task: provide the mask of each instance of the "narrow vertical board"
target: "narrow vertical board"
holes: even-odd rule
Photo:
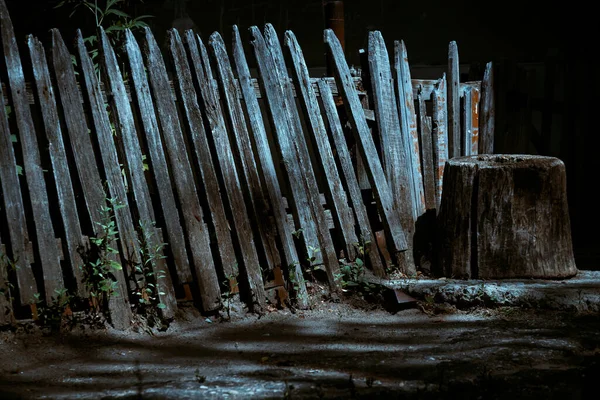
[[[152,100],[140,49],[130,30],[125,31],[126,38],[125,46],[129,61],[131,76],[136,95],[137,105],[148,146],[152,168],[162,208],[169,246],[173,256],[179,284],[191,283],[193,280],[186,251],[185,237],[181,225],[171,182],[171,178],[168,168],[155,113],[154,104]]]
[[[480,94],[479,90],[475,87],[470,87],[471,99],[471,107],[467,112],[471,115],[470,119],[471,123],[470,127],[471,133],[469,144],[470,148],[470,155],[477,155],[479,147],[479,110]]]
[[[434,167],[433,148],[431,118],[427,116],[426,109],[425,100],[421,93],[418,93],[418,100],[419,107],[420,143],[424,187],[426,206],[427,210],[436,208],[436,203],[435,194],[436,188],[434,174]]]
[[[399,213],[394,207],[392,195],[388,185],[367,124],[364,113],[339,41],[332,30],[327,29],[324,34],[324,41],[334,61],[335,67],[336,82],[343,99],[349,119],[359,143],[359,149],[364,160],[371,185],[376,195],[378,207],[385,227],[391,239],[392,248],[396,252],[407,250],[407,241],[403,230]]]
[[[224,42],[218,32],[214,32],[209,39],[209,45],[213,53],[217,68],[221,90],[224,95],[223,100],[228,119],[232,128],[232,133],[235,150],[240,156],[243,182],[248,193],[254,218],[250,216],[253,223],[257,225],[260,237],[260,242],[268,264],[268,269],[272,270],[277,267],[281,267],[281,259],[276,244],[277,227],[270,215],[271,206],[266,197],[262,186],[248,129],[244,115],[239,93]]]
[[[448,157],[448,150],[447,146],[448,140],[447,131],[448,127],[447,120],[447,106],[446,77],[444,73],[444,76],[438,80],[432,93],[433,109],[433,114],[432,118],[433,124],[432,136],[434,152],[434,174],[436,189],[436,207],[439,211],[441,201],[443,186],[444,167]]]
[[[472,107],[472,93],[469,87],[465,87],[462,91],[462,96],[463,100],[461,106],[462,121],[461,134],[461,147],[463,154],[461,154],[467,156],[471,155],[472,146],[471,148],[472,128],[473,125],[472,120],[472,115],[471,111]]]
[[[254,236],[243,195],[237,170],[216,88],[212,83],[212,70],[207,56],[203,57],[199,53],[206,53],[204,45],[199,37],[194,38],[193,32],[189,31],[187,43],[190,55],[190,66],[198,82],[200,95],[206,114],[210,129],[205,132],[211,134],[222,179],[224,184],[226,197],[230,208],[233,221],[232,232],[236,237],[241,250],[242,260],[245,268],[252,297],[250,307],[260,312],[266,308],[266,300],[260,264],[254,240]],[[172,52],[179,52],[186,54],[177,30],[173,29],[168,32]]]
[[[159,118],[172,170],[177,172],[174,176],[177,189],[191,246],[202,300],[202,306],[206,311],[218,309],[221,303],[221,292],[218,275],[210,251],[210,246],[206,246],[209,238],[192,170],[192,163],[188,157],[183,130],[179,122],[175,105],[175,98],[171,93],[166,67],[156,40],[150,29],[146,29],[146,61]],[[215,231],[219,258],[225,276],[229,278],[237,277],[238,273],[237,263],[223,203],[202,120],[191,73],[184,54],[178,51],[171,54],[175,71],[175,82],[179,92],[184,118],[188,125],[197,166],[201,176],[209,208],[210,216]]]
[[[52,170],[56,184],[60,212],[63,224],[71,271],[76,280],[77,288],[76,293],[83,298],[88,297],[88,291],[85,284],[81,267],[83,263],[80,251],[86,247],[79,220],[79,216],[70,174],[55,97],[44,49],[41,43],[30,35],[27,40],[33,68],[33,73],[37,89],[38,97],[48,143],[48,149],[52,165]],[[59,285],[63,285],[61,275]]]
[[[61,250],[56,239],[50,215],[49,204],[36,134],[30,109],[27,99],[24,76],[17,44],[14,34],[13,27],[4,1],[0,1],[0,31],[12,100],[13,110],[19,134],[19,138],[23,154],[24,171],[28,188],[35,227],[41,267],[42,267],[46,300],[51,301],[55,289],[63,289],[63,280],[60,262],[61,256]],[[33,299],[35,284],[28,272],[22,272],[18,270],[19,286],[23,285],[20,291],[21,302],[26,303]]]
[[[411,177],[410,186],[413,198],[414,210],[416,211],[415,220],[425,212],[425,201],[422,175],[420,161],[419,137],[417,126],[417,120],[414,103],[413,85],[411,77],[406,48],[403,41],[394,41],[394,70],[396,86],[398,112],[400,117],[401,130],[405,152],[412,166],[410,170]]]
[[[297,93],[299,88],[301,96],[301,101],[309,126],[309,130],[312,140],[316,145],[318,158],[325,175],[327,189],[326,193],[327,201],[332,207],[332,213],[335,225],[340,231],[345,251],[345,255],[351,262],[355,257],[355,247],[358,243],[354,228],[354,219],[347,200],[334,159],[321,114],[315,91],[311,84],[308,69],[301,49],[292,31],[285,31],[285,44],[289,49],[295,73]]]
[[[237,26],[233,26],[233,54],[241,91],[245,104],[254,141],[270,201],[273,206],[276,223],[290,275],[297,285],[296,298],[299,307],[304,309],[309,307],[308,297],[301,267],[292,236],[292,231],[287,222],[287,216],[280,186],[278,181],[266,131],[265,126],[243,48]]]
[[[304,186],[313,220],[316,224],[316,231],[321,250],[316,253],[312,250],[308,255],[317,259],[322,258],[328,278],[329,286],[334,289],[338,289],[338,283],[335,277],[339,270],[339,263],[330,232],[326,224],[325,212],[320,201],[320,195],[301,122],[300,115],[296,106],[291,79],[289,78],[282,51],[278,37],[272,25],[267,23],[264,29],[264,38],[267,48],[274,63],[275,71],[283,91],[283,103],[287,116],[287,121],[290,127],[290,137],[298,159]]]
[[[416,272],[412,255],[413,241],[415,222],[420,210],[415,204],[410,187],[410,181],[412,177],[410,170],[412,166],[407,157],[401,132],[398,110],[394,93],[391,68],[388,54],[383,37],[379,31],[370,31],[368,38],[368,60],[374,110],[379,130],[383,158],[387,164],[385,171],[389,187],[392,193],[393,205],[396,209],[400,217],[403,229],[406,235],[409,250],[404,253],[404,259],[398,261],[401,271],[408,274]]]
[[[447,73],[448,81],[448,139],[449,159],[463,155],[464,149],[461,149],[460,120],[460,95],[459,91],[460,75],[458,49],[455,41],[451,41],[449,45],[448,58],[448,69]]]
[[[368,217],[367,212],[362,196],[361,191],[357,177],[355,173],[350,154],[331,90],[328,84],[325,80],[319,80],[318,86],[325,115],[333,141],[339,163],[341,167],[341,175],[348,191],[353,212],[357,222],[361,243],[364,248],[364,253],[368,257],[369,263],[376,275],[381,277],[385,276],[385,270],[379,256],[376,239]]]
[[[101,58],[105,81],[112,95],[110,100],[113,112],[115,113],[116,129],[120,135],[125,150],[127,176],[134,194],[135,203],[139,218],[140,227],[148,233],[145,239],[149,241],[148,246],[153,252],[161,244],[160,237],[155,226],[155,218],[148,187],[145,177],[141,150],[129,101],[113,49],[104,30],[100,29]],[[158,300],[165,306],[159,310],[163,318],[168,319],[174,318],[177,306],[173,286],[165,260],[161,258],[155,263],[150,263],[155,277],[159,276],[162,271],[164,275],[163,281],[157,282],[162,290],[158,290]]]
[[[103,100],[98,79],[80,31],[78,29],[76,38],[78,54],[92,117],[110,197],[123,206],[114,210],[115,219],[119,233],[119,239],[121,246],[121,255],[127,268],[138,263],[140,255],[136,232],[133,223],[123,181],[119,162],[111,128],[105,104]],[[126,276],[123,270],[112,271],[117,281],[119,296],[111,296],[109,301],[110,319],[116,329],[125,329],[130,326],[132,315],[129,300]],[[106,200],[102,199],[101,203],[89,209],[99,209],[106,206]],[[97,224],[92,224],[96,234],[100,232]]]
[[[4,204],[4,210],[8,224],[8,232],[12,251],[11,258],[17,268],[16,276],[20,294],[20,305],[28,304],[38,290],[31,266],[34,261],[31,242],[30,242],[24,210],[24,206],[17,171],[17,166],[6,112],[0,112],[0,182]],[[5,110],[4,93],[0,86],[0,110]]]
[[[481,85],[481,100],[479,124],[480,130],[479,145],[478,154],[493,154],[494,150],[495,109],[495,99],[493,73],[493,69],[492,62],[488,62],[486,66],[483,79]]]

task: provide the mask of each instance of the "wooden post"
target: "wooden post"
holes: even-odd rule
[[[460,96],[459,87],[460,81],[459,58],[457,45],[455,41],[451,41],[449,45],[448,58],[448,68],[447,72],[448,82],[448,130],[449,158],[460,157],[464,152],[461,148],[460,109]]]
[[[492,154],[494,150],[495,109],[495,98],[493,72],[493,67],[490,61],[486,66],[481,86],[481,102],[479,124],[480,129],[479,148],[478,150],[479,154]]]

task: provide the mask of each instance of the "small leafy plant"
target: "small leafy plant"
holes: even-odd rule
[[[31,302],[36,304],[37,314],[37,321],[42,327],[49,328],[52,333],[60,330],[64,321],[67,317],[66,312],[70,305],[72,298],[68,293],[67,289],[55,289],[55,295],[51,297],[51,302],[44,302],[39,293],[34,294],[34,298]]]
[[[230,274],[232,275],[227,275],[226,280],[223,281],[223,283],[228,289],[222,292],[223,306],[227,314],[227,319],[230,320],[231,318],[231,305],[236,293],[238,292],[238,279],[236,275]]]

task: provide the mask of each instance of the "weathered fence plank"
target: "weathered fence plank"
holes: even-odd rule
[[[449,91],[448,92],[448,140],[449,158],[460,157],[463,153],[465,149],[461,149],[460,108],[460,94],[459,90],[460,76],[458,49],[455,41],[451,41],[449,45],[448,58],[448,68],[447,75]]]
[[[340,230],[345,252],[345,257],[352,261],[355,257],[355,247],[358,243],[354,227],[354,219],[351,210],[348,205],[346,194],[342,186],[329,141],[315,92],[310,82],[308,69],[301,49],[292,31],[285,31],[285,44],[289,50],[295,71],[296,85],[299,87],[302,99],[301,103],[303,107],[309,127],[312,140],[316,145],[318,158],[325,174],[327,202],[332,206],[332,213],[336,227]]]
[[[77,286],[76,292],[79,296],[84,298],[88,296],[88,291],[84,282],[82,270],[83,261],[80,252],[87,247],[86,240],[83,236],[69,169],[69,165],[64,145],[56,101],[44,49],[40,41],[29,35],[27,41],[32,62],[33,72],[38,92],[38,97],[42,114],[54,178],[56,183],[59,206],[63,225],[71,272],[75,278]],[[55,283],[56,289],[60,289],[64,285],[61,275],[59,282]],[[81,108],[81,102],[77,103]],[[78,118],[85,114],[81,113]]]
[[[400,117],[402,135],[405,148],[405,152],[412,166],[410,170],[412,178],[410,182],[410,186],[413,198],[414,209],[416,213],[414,217],[415,220],[425,212],[425,201],[422,172],[420,162],[419,138],[417,124],[417,119],[414,104],[414,96],[413,91],[418,88],[414,87],[411,78],[406,47],[403,41],[394,41],[394,71],[396,87],[398,112]]]
[[[11,261],[17,269],[16,276],[20,294],[20,304],[28,304],[33,299],[33,295],[37,292],[37,288],[31,265],[35,261],[32,249],[32,244],[29,239],[22,195],[17,171],[17,167],[7,116],[5,112],[4,96],[1,96],[0,105],[0,138],[0,181],[4,203],[4,208],[8,225],[9,240],[11,245]],[[0,87],[0,95],[4,94]]]
[[[469,88],[465,88],[462,94],[461,111],[461,143],[462,155],[467,156],[471,155],[471,151],[472,149],[471,145],[472,131],[472,115],[471,111],[472,107],[472,92]]]
[[[15,116],[23,155],[24,171],[29,193],[40,258],[39,262],[42,268],[44,280],[45,296],[46,301],[50,302],[56,291],[64,288],[60,262],[62,254],[60,243],[56,238],[50,215],[49,204],[44,177],[43,167],[41,163],[37,138],[29,105],[25,96],[25,81],[17,43],[15,38],[12,24],[4,1],[0,1],[0,29],[9,84],[11,90],[13,111]],[[30,302],[33,298],[35,285],[27,271],[22,272],[18,270],[20,293],[22,303]]]
[[[126,160],[126,166],[127,176],[134,194],[136,209],[139,215],[140,233],[145,235],[144,241],[148,241],[147,245],[151,251],[156,251],[162,241],[159,233],[155,226],[155,217],[149,191],[144,172],[141,148],[138,138],[132,113],[114,51],[105,32],[100,28],[101,56],[104,76],[111,93],[111,106],[115,115],[116,129],[122,139]],[[150,263],[155,277],[159,276],[161,271],[164,275],[162,282],[156,282],[162,290],[157,291],[158,300],[165,306],[159,310],[164,319],[173,319],[177,307],[174,289],[167,266],[163,258],[159,258],[156,262]]]
[[[98,79],[80,31],[78,29],[76,41],[80,64],[84,80],[97,140],[108,188],[112,199],[122,205],[113,210],[119,233],[119,240],[121,244],[121,255],[127,267],[138,264],[140,259],[140,253],[135,228],[133,224],[116,149],[106,107],[101,95]],[[125,329],[130,326],[132,314],[129,301],[129,292],[125,272],[121,270],[112,271],[118,283],[118,295],[109,296],[109,307],[111,323],[118,329]],[[94,207],[90,206],[90,210],[98,210],[106,205],[106,199],[102,199],[102,201]],[[98,235],[99,229],[96,223],[103,222],[98,220],[93,223],[94,232]]]
[[[125,47],[128,56],[132,80],[145,137],[147,141],[151,164],[162,208],[169,246],[173,255],[175,267],[179,284],[192,283],[193,279],[186,251],[185,239],[178,212],[172,187],[171,180],[161,139],[157,120],[140,49],[130,30],[125,30]]]
[[[494,139],[495,117],[493,66],[490,61],[486,66],[482,83],[481,84],[481,104],[479,118],[479,125],[480,129],[479,138],[479,154],[492,154],[494,151]]]
[[[436,189],[434,173],[434,159],[433,154],[432,129],[431,117],[427,116],[425,101],[420,92],[417,97],[419,106],[420,143],[423,177],[424,189],[425,195],[426,209],[432,209],[436,208],[436,200],[435,195]]]
[[[252,211],[251,220],[258,228],[262,249],[266,257],[268,270],[281,267],[281,259],[276,244],[277,227],[270,215],[271,206],[265,196],[261,182],[250,137],[244,116],[238,89],[235,84],[235,80],[227,52],[223,40],[218,32],[214,32],[208,40],[216,62],[219,81],[224,97],[223,101],[232,130],[233,141],[240,160],[243,181],[251,204]]]
[[[233,55],[239,80],[240,88],[246,107],[250,125],[252,131],[268,194],[274,211],[276,223],[290,275],[297,286],[295,295],[300,308],[308,308],[308,297],[301,267],[296,249],[293,241],[292,232],[287,223],[287,216],[280,186],[278,181],[266,131],[256,94],[254,90],[246,58],[237,26],[233,26]],[[289,166],[285,169],[289,174]],[[275,126],[276,134],[279,127]],[[266,80],[271,82],[267,76]]]
[[[432,95],[433,99],[433,127],[432,134],[433,138],[434,160],[434,174],[436,189],[436,207],[438,211],[440,206],[443,186],[443,177],[445,164],[448,158],[448,149],[447,145],[448,141],[447,131],[448,127],[447,114],[447,102],[446,77],[444,73],[444,76],[438,80]]]
[[[367,212],[362,196],[361,191],[351,158],[332,93],[328,84],[325,80],[318,82],[318,86],[320,93],[325,115],[333,141],[341,171],[341,177],[342,177],[348,192],[354,215],[356,219],[362,247],[364,254],[368,259],[368,265],[372,268],[376,275],[382,277],[386,274],[378,252],[377,242],[367,214]]]
[[[192,171],[192,165],[187,152],[184,135],[177,112],[175,95],[171,91],[164,59],[152,33],[148,28],[145,32],[146,44],[144,51],[146,64],[163,138],[177,193],[187,235],[203,310],[210,311],[218,309],[221,303],[221,293],[215,265],[211,251],[209,231],[204,219],[203,211],[200,204],[195,180]],[[226,275],[237,276],[236,261],[220,196],[209,153],[197,153],[200,166],[206,166],[201,171],[203,177],[213,223],[216,229],[217,249]],[[186,81],[180,81],[184,107],[191,107],[188,103],[188,91],[192,82],[188,71],[185,77],[178,73],[177,77]],[[190,120],[192,134],[194,138],[202,136],[197,129],[198,119]],[[199,143],[194,143],[194,149],[198,149]],[[193,114],[194,118],[199,118],[198,114]],[[176,68],[179,60],[175,60]],[[208,159],[199,158],[208,156]]]
[[[391,246],[394,252],[404,251],[408,249],[406,237],[401,224],[400,216],[393,204],[393,199],[377,154],[373,140],[370,135],[362,107],[352,81],[350,73],[339,42],[333,31],[325,30],[324,38],[326,45],[332,56],[335,64],[336,81],[341,92],[350,122],[357,137],[361,154],[366,165],[371,186],[375,192],[380,213],[385,227],[391,239]]]
[[[199,37],[194,38],[193,32],[189,31],[187,44],[190,56],[190,66],[198,82],[200,95],[210,128],[206,133],[211,133],[219,168],[224,185],[226,198],[230,208],[233,221],[232,232],[236,237],[239,244],[252,298],[250,306],[256,311],[261,312],[266,308],[266,301],[262,273],[255,244],[254,237],[233,155],[223,114],[217,94],[217,87],[212,84],[212,69],[203,43]],[[182,42],[177,31],[173,28],[169,33],[171,51],[185,53]]]

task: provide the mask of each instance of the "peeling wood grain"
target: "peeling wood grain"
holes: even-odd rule
[[[25,86],[24,75],[12,24],[5,3],[0,1],[0,33],[2,40],[7,75],[11,92],[13,110],[17,125],[23,156],[23,167],[28,189],[40,258],[39,260],[44,276],[45,299],[50,302],[55,289],[62,289],[61,250],[57,244],[53,225],[50,217],[49,204],[43,169],[41,163],[37,138],[29,105],[25,96]],[[17,270],[17,275],[19,282],[21,303],[26,304],[33,299],[35,284],[29,272]]]
[[[448,83],[448,142],[449,158],[460,157],[464,152],[461,148],[460,123],[460,93],[459,89],[460,77],[458,49],[455,41],[451,41],[449,45],[448,58],[448,69],[447,73]]]
[[[272,156],[269,145],[264,123],[255,91],[250,77],[250,73],[237,26],[233,25],[233,56],[240,84],[240,88],[246,107],[250,125],[263,173],[268,194],[274,209],[275,219],[282,244],[290,276],[293,276],[298,288],[295,294],[299,307],[304,309],[309,306],[308,297],[301,267],[290,229],[287,223],[287,215],[283,201],[282,192],[276,174]],[[271,82],[270,74],[264,72],[263,81],[263,87],[272,91],[272,87],[265,85],[265,81]],[[263,64],[269,65],[269,60],[265,57],[257,58],[259,70]],[[281,126],[274,126],[276,134],[281,134],[278,130]],[[271,95],[267,91],[267,102]]]
[[[434,176],[434,165],[431,117],[427,116],[425,103],[424,99],[419,92],[418,97],[419,111],[420,143],[423,177],[425,197],[426,209],[436,209],[435,190],[436,188]]]
[[[493,73],[493,68],[492,61],[486,64],[483,80],[481,84],[481,95],[480,118],[479,123],[480,129],[479,148],[478,150],[479,154],[492,154],[494,150],[495,109],[495,99]]]
[[[445,74],[437,83],[433,93],[433,117],[432,115],[433,126],[432,135],[434,154],[434,174],[436,189],[436,207],[439,212],[442,195],[443,185],[444,166],[448,158],[448,140],[447,131],[448,127],[447,114],[447,101],[446,78]]]

